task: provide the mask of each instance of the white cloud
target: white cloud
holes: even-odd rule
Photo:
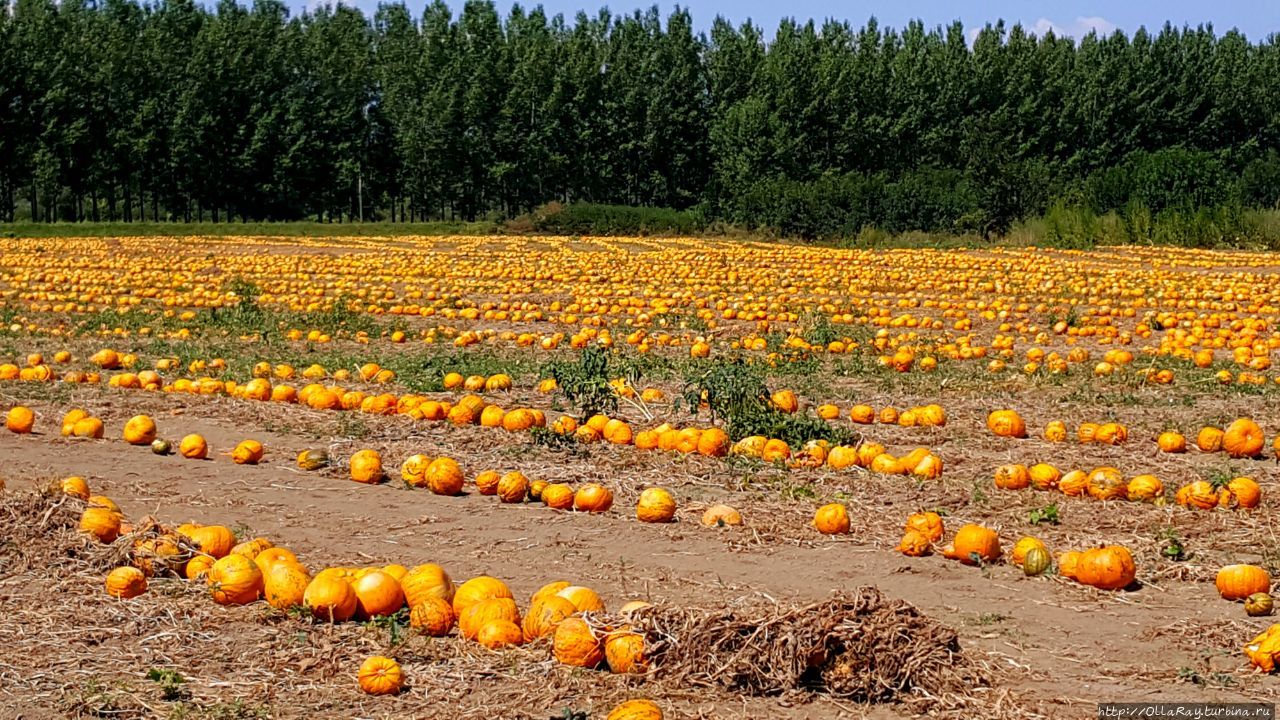
[[[1060,24],[1048,18],[1041,17],[1029,28],[1038,36],[1042,36],[1051,31],[1059,37],[1066,36],[1076,38],[1081,38],[1095,31],[1101,36],[1109,35],[1118,29],[1117,25],[1101,17],[1095,16],[1088,17],[1078,16],[1071,23]]]

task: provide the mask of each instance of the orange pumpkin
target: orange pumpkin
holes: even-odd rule
[[[1257,423],[1247,418],[1240,418],[1228,425],[1223,434],[1222,441],[1222,449],[1226,451],[1231,458],[1251,458],[1261,455],[1265,442],[1265,436]]]
[[[553,638],[553,655],[560,664],[578,667],[595,668],[605,660],[604,648],[601,639],[591,627],[582,618],[570,617],[560,622],[556,628]]]
[[[813,525],[821,533],[831,535],[848,533],[850,528],[850,521],[845,505],[838,503],[831,503],[818,508],[814,516]]]
[[[1112,590],[1125,588],[1135,580],[1135,564],[1129,551],[1120,545],[1085,550],[1080,557],[1075,570],[1075,579],[1080,583],[1102,589]]]
[[[243,605],[257,600],[263,593],[263,576],[257,565],[247,556],[238,554],[229,554],[216,561],[209,570],[206,576],[206,580],[211,590],[214,601],[224,605]]]
[[[1158,446],[1162,452],[1169,453],[1182,453],[1186,451],[1187,447],[1187,443],[1186,439],[1182,434],[1172,431],[1167,431],[1160,434],[1157,439]]]
[[[911,514],[908,518],[905,525],[905,531],[915,531],[921,534],[931,542],[936,542],[942,539],[944,532],[943,520],[938,513],[928,511]]]
[[[305,592],[311,580],[305,568],[293,561],[282,560],[273,564],[263,571],[263,594],[268,604],[279,610],[287,610],[304,604]]]
[[[1030,486],[1031,481],[1029,472],[1026,466],[1019,464],[1006,464],[997,468],[994,477],[994,481],[997,488],[1015,490],[1025,489]]]
[[[358,685],[363,692],[372,695],[395,695],[401,690],[403,682],[403,674],[399,665],[392,659],[380,656],[374,656],[365,660],[361,665],[357,675]]]
[[[147,588],[147,581],[146,576],[140,569],[130,566],[114,568],[106,577],[105,586],[107,594],[112,597],[122,599],[130,599],[146,592]]]
[[[648,662],[645,656],[645,644],[643,636],[638,633],[627,630],[621,630],[610,633],[605,639],[605,652],[607,665],[613,674],[642,674],[648,670]]]
[[[945,558],[958,560],[965,564],[977,564],[981,562],[993,562],[999,560],[1002,554],[998,536],[996,532],[988,528],[973,524],[967,524],[959,529],[953,541],[944,551]]]
[[[363,575],[351,584],[357,598],[357,617],[364,619],[394,614],[404,606],[405,598],[400,582],[389,574],[380,570],[376,570]]]
[[[637,518],[642,522],[653,523],[663,523],[670,522],[674,517],[676,510],[676,502],[670,492],[662,488],[648,488],[641,493],[637,502],[636,511]]]
[[[368,484],[377,484],[383,480],[383,469],[380,455],[376,450],[364,449],[353,454],[350,459],[350,476],[353,481]]]
[[[1234,601],[1243,600],[1256,593],[1269,593],[1271,582],[1269,574],[1265,569],[1257,566],[1244,564],[1224,566],[1217,574],[1215,581],[1215,585],[1222,598]]]
[[[989,414],[987,420],[987,426],[992,433],[999,437],[1020,438],[1026,438],[1026,427],[1025,422],[1017,412],[1012,410],[996,410]]]
[[[598,513],[609,511],[613,501],[613,493],[606,488],[596,483],[586,483],[574,493],[574,508],[579,511]]]
[[[424,634],[433,637],[442,637],[448,635],[455,623],[455,616],[451,605],[445,600],[439,597],[429,596],[417,604],[411,606],[410,615],[410,625]]]
[[[336,573],[323,572],[312,579],[304,592],[304,604],[316,619],[332,623],[345,622],[353,617],[357,609],[358,600],[356,594],[348,580]]]
[[[1219,452],[1222,448],[1224,434],[1223,430],[1212,426],[1208,426],[1201,429],[1197,435],[1196,444],[1199,450],[1208,453]]]

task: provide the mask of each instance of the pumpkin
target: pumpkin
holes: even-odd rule
[[[363,692],[372,695],[395,695],[401,690],[403,682],[403,675],[400,666],[392,659],[380,656],[368,657],[361,665],[357,675],[358,685]]]
[[[232,547],[229,554],[237,554],[244,555],[254,561],[260,553],[273,547],[271,541],[266,538],[259,537],[251,540],[239,543]]]
[[[1078,551],[1067,551],[1062,553],[1058,557],[1058,574],[1069,579],[1077,580],[1077,572],[1082,553]]]
[[[760,457],[764,462],[771,463],[779,463],[785,461],[790,457],[791,453],[790,447],[785,441],[778,439],[767,439],[762,449]]]
[[[261,460],[264,454],[264,448],[260,441],[249,439],[243,441],[236,445],[232,452],[233,463],[242,465],[247,464],[251,465],[256,464]]]
[[[514,599],[509,598],[490,598],[470,605],[461,613],[457,614],[457,622],[460,632],[465,639],[475,640],[483,626],[492,620],[498,619],[503,620],[516,624],[520,623],[520,615]]]
[[[845,506],[838,503],[831,503],[818,508],[814,516],[813,525],[821,533],[831,535],[848,533],[850,528],[850,520]]]
[[[911,529],[906,530],[902,539],[896,549],[905,555],[913,557],[918,557],[923,556],[929,553],[932,541],[926,536],[917,530]]]
[[[405,459],[401,464],[400,473],[402,481],[406,484],[413,487],[423,487],[427,486],[426,477],[426,472],[433,459],[423,454],[414,454]]]
[[[357,598],[357,618],[366,619],[394,614],[404,606],[405,598],[400,582],[391,575],[380,570],[374,570],[357,579],[351,584]]]
[[[475,639],[480,645],[494,650],[509,646],[517,646],[523,644],[523,634],[521,628],[514,622],[499,618],[487,620],[479,630]]]
[[[706,509],[703,514],[700,521],[703,526],[712,527],[738,526],[742,524],[742,518],[740,513],[735,509],[727,505],[717,504]]]
[[[778,410],[784,413],[791,414],[797,412],[799,405],[798,399],[794,392],[785,389],[774,392],[770,397],[771,404]]]
[[[827,456],[827,463],[832,469],[841,470],[858,465],[858,458],[856,448],[849,446],[836,446],[830,450]]]
[[[208,571],[216,561],[212,556],[201,554],[193,557],[187,561],[184,571],[185,577],[190,580],[194,580],[206,575]]]
[[[1136,476],[1128,481],[1126,493],[1127,499],[1131,501],[1140,501],[1153,500],[1163,496],[1164,490],[1162,482],[1153,475],[1145,474]]]
[[[605,660],[603,644],[593,629],[581,618],[569,617],[559,623],[553,635],[553,655],[558,662],[565,665],[588,668],[596,667]]]
[[[1021,565],[1025,575],[1030,576],[1034,576],[1041,575],[1049,569],[1051,562],[1050,554],[1043,546],[1031,548],[1027,551]]]
[[[1123,425],[1116,423],[1106,423],[1099,426],[1095,432],[1094,437],[1095,441],[1103,444],[1112,445],[1118,445],[1124,443],[1128,437],[1128,431]]]
[[[1045,550],[1046,548],[1042,541],[1034,537],[1027,536],[1020,539],[1015,545],[1011,553],[1011,559],[1014,564],[1020,566],[1024,564],[1027,553],[1033,549],[1038,549]]]
[[[1225,487],[1219,490],[1219,506],[1236,507],[1244,509],[1256,508],[1260,504],[1261,494],[1261,489],[1257,482],[1247,477],[1237,477],[1229,481]]]
[[[270,569],[276,564],[286,562],[298,564],[298,561],[294,553],[284,548],[272,547],[268,547],[259,552],[253,559],[263,573],[265,577]]]
[[[561,621],[576,614],[579,609],[567,598],[552,594],[552,595],[535,599],[531,605],[523,620],[523,632],[525,641],[530,641],[553,633]]]
[[[439,565],[432,563],[427,563],[416,566],[408,571],[400,581],[406,601],[411,608],[432,597],[439,598],[451,604],[455,594],[455,587],[448,573]]]
[[[344,622],[351,619],[357,610],[358,600],[355,592],[348,580],[339,574],[326,571],[316,575],[307,586],[304,592],[303,604],[310,610],[313,616],[320,621],[333,623]]]
[[[486,470],[477,474],[474,481],[480,495],[492,496],[497,494],[497,489],[502,476],[498,472],[491,470]]]
[[[157,431],[156,425],[153,419],[146,415],[138,415],[129,419],[126,423],[123,430],[123,440],[132,445],[149,445],[156,439]]]
[[[434,596],[427,596],[420,602],[411,606],[410,615],[410,626],[424,634],[433,637],[443,637],[449,634],[455,622],[455,617],[451,604],[442,598]]]
[[[1167,431],[1160,434],[1157,439],[1158,446],[1161,451],[1167,453],[1182,453],[1186,451],[1187,447],[1187,443],[1186,439],[1182,434],[1172,431]]]
[[[219,559],[229,554],[236,544],[236,539],[234,533],[224,526],[202,526],[190,530],[186,535],[203,553]]]
[[[299,468],[308,471],[314,471],[326,467],[329,463],[329,455],[324,449],[307,449],[300,452],[296,461]]]
[[[931,542],[936,542],[942,539],[944,532],[943,520],[939,514],[931,511],[915,513],[909,516],[905,525],[904,531],[915,531],[923,535]]]
[[[994,475],[994,481],[997,488],[1015,490],[1025,489],[1030,486],[1031,481],[1029,472],[1026,466],[1019,464],[1006,464],[997,468]]]
[[[897,424],[899,419],[899,411],[894,407],[888,406],[881,409],[878,415],[877,419],[879,423],[889,425]]]
[[[206,459],[208,454],[208,445],[205,439],[201,435],[192,433],[183,437],[179,445],[179,454],[188,459]]]
[[[257,565],[247,556],[236,554],[229,554],[216,561],[207,573],[206,579],[215,602],[224,605],[241,605],[251,603],[259,598],[263,591],[263,576]]]
[[[172,445],[168,440],[156,438],[150,445],[151,449],[154,454],[164,456],[170,454],[172,451]]]
[[[648,670],[648,662],[644,654],[645,648],[644,637],[638,633],[627,630],[611,632],[605,639],[605,653],[607,665],[613,674],[642,674]]]
[[[312,579],[306,569],[295,561],[281,559],[264,569],[259,565],[260,570],[263,574],[263,596],[270,606],[279,610],[286,611],[294,607],[303,606],[306,590]]]
[[[875,411],[872,406],[864,404],[859,404],[853,406],[850,410],[850,420],[856,424],[872,424],[875,420]]]
[[[58,485],[58,490],[65,494],[85,500],[89,499],[90,493],[90,489],[87,482],[84,478],[77,476],[70,476],[60,481]]]
[[[1124,588],[1132,583],[1135,577],[1135,564],[1129,551],[1121,546],[1107,546],[1099,548],[1094,548],[1084,551],[1079,558],[1075,571],[1075,579],[1080,583],[1102,589],[1112,590]]]
[[[547,507],[558,510],[567,510],[573,507],[575,499],[575,494],[573,489],[569,485],[561,483],[553,483],[546,486],[543,490],[541,496],[541,500]]]
[[[349,462],[350,468],[350,476],[353,481],[368,484],[375,484],[381,482],[383,478],[383,472],[380,454],[371,448],[358,451],[352,455]]]
[[[1054,420],[1046,425],[1043,435],[1044,439],[1050,442],[1064,442],[1067,438],[1067,429],[1065,424],[1061,421]]]
[[[529,480],[520,471],[511,471],[501,476],[496,489],[496,493],[502,503],[510,504],[523,502],[527,495],[529,487]]]
[[[1087,489],[1089,495],[1095,499],[1102,500],[1120,499],[1126,497],[1128,488],[1123,476],[1117,468],[1103,466],[1095,469],[1089,473]]]
[[[1273,672],[1280,657],[1280,624],[1274,624],[1265,631],[1256,637],[1243,648],[1252,665],[1267,673]]]
[[[1244,607],[1247,615],[1251,617],[1258,617],[1271,615],[1273,611],[1273,599],[1271,595],[1266,592],[1259,592],[1251,595],[1245,600]]]
[[[981,562],[993,562],[999,560],[1002,553],[997,533],[990,529],[974,524],[967,524],[959,529],[953,541],[944,551],[944,556],[950,559],[958,560],[964,564],[977,564]]]
[[[895,475],[904,474],[904,465],[899,459],[888,453],[882,453],[873,459],[869,467],[870,471],[878,474]]]
[[[1251,458],[1261,455],[1265,442],[1265,436],[1261,428],[1253,420],[1246,418],[1240,418],[1229,424],[1224,431],[1221,442],[1222,448],[1231,458]]]
[[[131,566],[114,568],[106,577],[105,586],[107,594],[112,597],[122,599],[130,599],[144,593],[147,589],[147,579],[142,570]]]
[[[30,408],[23,406],[15,406],[6,414],[6,427],[12,432],[18,434],[28,434],[32,432],[35,421],[35,414]]]
[[[1195,481],[1180,488],[1175,497],[1177,504],[1186,507],[1191,507],[1201,509],[1209,509],[1217,507],[1219,503],[1219,496],[1213,485],[1205,481]]]
[[[1199,450],[1203,452],[1210,453],[1217,452],[1222,449],[1224,434],[1223,430],[1216,427],[1209,426],[1201,429],[1197,435],[1196,444]]]
[[[578,612],[602,612],[605,608],[604,603],[596,592],[587,587],[573,585],[560,589],[555,595],[571,602]]]
[[[586,483],[574,493],[574,508],[579,511],[598,513],[606,512],[611,507],[613,500],[613,493],[606,488],[596,483]]]
[[[82,513],[79,523],[79,529],[92,535],[103,543],[113,543],[120,534],[121,526],[121,517],[119,513],[108,508],[96,507],[88,507]]]
[[[936,479],[941,476],[943,469],[943,464],[941,458],[932,453],[926,453],[919,461],[909,468],[911,474],[917,478],[929,480]]]
[[[1222,598],[1229,600],[1243,600],[1256,593],[1269,593],[1271,580],[1268,572],[1263,568],[1256,566],[1244,564],[1236,564],[1223,567],[1217,574],[1215,584]]]
[[[424,478],[426,485],[435,495],[454,496],[462,492],[464,484],[464,478],[461,468],[454,459],[447,457],[438,457],[427,466],[424,472]]]
[[[823,420],[832,420],[838,418],[840,414],[840,410],[838,406],[831,404],[820,404],[815,410],[816,415]]]
[[[663,714],[659,706],[652,701],[640,699],[625,701],[612,709],[605,720],[663,720]]]
[[[101,420],[95,417],[86,417],[75,422],[72,427],[70,435],[77,438],[102,439],[104,435],[104,426]]]
[[[76,423],[80,420],[89,417],[88,413],[84,410],[79,408],[73,408],[64,415],[61,426],[61,435],[65,437],[73,435],[73,429]]]
[[[999,437],[1020,438],[1026,437],[1026,429],[1025,422],[1017,412],[1012,410],[996,410],[989,414],[987,420],[987,426],[992,433]]]
[[[641,494],[637,502],[636,515],[640,521],[650,523],[663,523],[670,522],[674,517],[676,510],[676,503],[670,492],[662,488],[647,488]]]
[[[1088,422],[1080,424],[1077,434],[1077,438],[1081,444],[1090,444],[1095,440],[1099,425],[1095,423]]]
[[[455,614],[461,620],[465,610],[472,605],[485,600],[499,598],[513,599],[513,597],[507,585],[500,580],[489,576],[479,576],[465,582],[456,589],[452,602]]]
[[[605,426],[602,432],[604,439],[612,444],[621,445],[628,445],[632,443],[633,437],[633,432],[630,426],[626,422],[616,419],[611,419]]]
[[[713,427],[705,430],[699,434],[696,447],[696,452],[701,455],[711,457],[723,457],[729,454],[731,445],[729,437],[722,429]]]

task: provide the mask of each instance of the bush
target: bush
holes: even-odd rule
[[[702,218],[695,212],[669,209],[581,203],[562,204],[553,202],[539,208],[532,214],[532,228],[539,232],[555,235],[640,236],[657,234],[666,235],[688,235],[700,232],[703,227]]]

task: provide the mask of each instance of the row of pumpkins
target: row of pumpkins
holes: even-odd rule
[[[145,520],[131,547],[132,564],[110,570],[104,583],[108,596],[129,600],[147,592],[149,577],[171,575],[206,581],[212,600],[221,605],[243,605],[263,600],[281,612],[304,608],[316,621],[334,623],[388,616],[408,608],[410,625],[427,636],[444,637],[456,628],[460,636],[494,650],[550,637],[554,656],[561,664],[589,668],[606,667],[613,673],[645,673],[649,668],[643,636],[624,623],[616,628],[605,627],[584,613],[605,613],[605,604],[592,589],[562,581],[547,584],[533,595],[522,615],[507,584],[493,577],[479,576],[456,586],[447,571],[432,562],[409,568],[399,565],[360,568],[330,567],[312,575],[291,551],[261,537],[241,542],[224,526],[187,523],[170,530]],[[80,520],[81,529],[106,542],[107,537],[98,531],[103,515],[114,515],[119,526],[123,516],[118,506],[105,497],[91,496]],[[617,610],[623,620],[650,604],[634,600]],[[82,479],[72,485],[64,481],[57,490],[78,495],[89,493]],[[389,691],[375,682],[375,695]]]
[[[1098,467],[1087,473],[1077,469],[1064,473],[1049,463],[1038,463],[1030,466],[1012,463],[998,466],[994,473],[994,483],[997,488],[1005,490],[1020,490],[1031,488],[1050,491],[1057,490],[1070,497],[1088,497],[1099,500],[1116,500],[1164,502],[1165,489],[1161,480],[1152,474],[1141,474],[1126,480],[1122,471],[1110,466]],[[1209,509],[1218,507],[1250,509],[1258,507],[1261,500],[1261,487],[1251,477],[1236,477],[1219,485],[1203,480],[1194,481],[1181,486],[1175,494],[1175,502],[1182,507]]]
[[[1262,457],[1266,444],[1266,436],[1260,426],[1250,418],[1238,418],[1224,428],[1205,426],[1197,434],[1194,445],[1203,453],[1225,452],[1229,457],[1238,459]],[[1079,426],[1077,437],[1081,444],[1096,443],[1110,445],[1124,444],[1129,438],[1128,428],[1122,424],[1113,422],[1100,424],[1087,422]],[[989,430],[996,436],[1019,439],[1028,437],[1026,421],[1015,410],[996,410],[989,414],[986,423]],[[1186,437],[1177,431],[1164,431],[1155,439],[1161,451],[1169,453],[1182,453],[1187,451],[1189,445]],[[1056,420],[1048,423],[1043,434],[1044,439],[1053,442],[1064,442],[1070,437],[1065,423]],[[1280,434],[1272,443],[1273,452],[1280,458]]]

